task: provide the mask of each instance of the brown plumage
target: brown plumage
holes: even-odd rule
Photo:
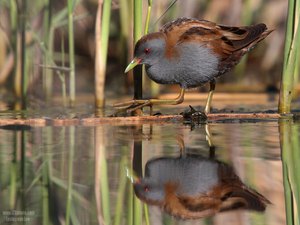
[[[237,27],[221,25],[205,20],[200,20],[188,18],[180,18],[166,24],[160,29],[160,33],[163,33],[167,39],[166,56],[173,57],[177,55],[175,46],[183,42],[197,42],[213,51],[217,55],[221,62],[219,65],[219,71],[218,75],[221,75],[225,73],[238,63],[241,57],[272,32],[272,30],[268,30],[265,24],[261,23],[256,25]],[[159,33],[146,38],[146,40],[141,39],[142,42],[160,35]]]
[[[178,158],[164,157],[151,160],[147,162],[145,170],[145,177],[138,180],[134,183],[134,189],[137,196],[139,198],[147,204],[159,206],[163,210],[173,216],[185,219],[196,219],[211,216],[219,212],[241,209],[253,210],[262,212],[270,202],[262,195],[253,189],[246,186],[235,173],[233,169],[229,165],[213,159],[209,159],[196,155],[186,155],[188,156]]]
[[[139,64],[145,64],[147,73],[150,78],[156,82],[162,84],[178,84],[181,88],[181,93],[176,99],[170,100],[159,100],[155,99],[145,100],[135,100],[125,103],[115,105],[118,107],[130,107],[135,106],[133,110],[147,105],[160,104],[180,104],[184,99],[184,93],[185,89],[200,86],[208,82],[210,83],[210,90],[205,109],[205,113],[209,113],[212,96],[215,86],[215,78],[225,73],[234,67],[240,61],[241,57],[249,51],[258,43],[270,34],[273,30],[268,30],[265,24],[260,24],[249,26],[236,27],[217,24],[209,21],[187,18],[179,18],[166,24],[157,32],[143,36],[136,44],[134,53],[135,57],[131,64],[127,67],[126,72]]]

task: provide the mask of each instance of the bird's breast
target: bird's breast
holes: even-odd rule
[[[178,53],[177,57],[163,57],[154,64],[146,67],[147,75],[148,73],[149,78],[160,84],[178,84],[184,88],[190,88],[200,86],[210,81],[219,74],[218,68],[219,60],[217,56],[208,48],[199,44],[193,43],[180,44],[180,45],[175,48]]]

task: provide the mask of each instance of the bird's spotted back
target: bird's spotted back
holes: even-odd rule
[[[200,22],[204,27],[206,26],[208,27],[214,25],[215,23],[205,20],[201,20],[192,18],[188,18],[183,17],[179,18],[176,18],[178,19],[169,22],[165,24],[160,28],[160,32],[168,33],[169,32],[173,31],[174,28],[182,27],[187,26],[199,26]]]

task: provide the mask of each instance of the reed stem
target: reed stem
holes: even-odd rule
[[[152,0],[148,0],[148,4],[147,13],[145,27],[144,34],[147,34],[149,30],[150,19],[152,6]]]
[[[70,141],[69,155],[68,166],[68,184],[67,193],[66,212],[66,223],[64,224],[68,225],[72,223],[70,223],[71,215],[72,200],[73,186],[73,165],[75,146],[75,128],[76,127],[72,126],[68,129],[70,129],[70,137],[69,135]]]
[[[70,104],[73,105],[74,105],[75,101],[75,84],[76,86],[75,79],[75,59],[74,40],[74,31],[73,24],[74,20],[73,16],[74,4],[75,4],[73,0],[68,0],[68,25],[69,45],[69,55],[70,71],[69,75],[70,77],[69,86]]]
[[[143,8],[142,4],[142,0],[134,0],[134,43],[135,43],[141,38],[142,34],[142,12]],[[133,71],[134,89],[134,99],[142,99],[143,94],[142,91],[142,67],[140,66],[136,66]]]
[[[96,48],[95,71],[95,93],[96,101],[95,103],[97,108],[103,107],[105,102],[104,92],[105,84],[106,67],[107,59],[108,44],[109,36],[109,30],[111,10],[111,0],[98,0],[98,7],[96,21],[96,29],[95,27],[96,35],[95,42]]]
[[[299,128],[291,123],[291,119],[283,120],[279,121],[279,126],[280,140],[282,160],[283,178],[284,189],[285,199],[286,217],[287,225],[300,225],[299,212],[299,208],[298,208],[300,201],[299,195],[300,181],[298,174],[299,168],[300,170],[299,163],[300,157],[299,140],[298,136],[299,132]]]
[[[27,80],[26,61],[26,30],[27,4],[27,0],[22,0],[21,17],[21,55],[22,53],[21,58],[21,104],[22,110],[26,109],[27,107],[26,101],[27,97]]]
[[[47,0],[45,4],[45,9],[43,23],[43,30],[44,32],[43,41],[46,45],[48,51],[51,51],[52,45],[51,43],[53,40],[50,29],[51,22],[51,0]],[[43,68],[43,86],[46,99],[46,101],[49,101],[52,95],[52,86],[53,80],[52,71],[49,70],[45,68]],[[47,65],[51,65],[50,60],[50,53],[46,52],[48,53],[44,55],[43,64],[47,66]],[[53,33],[53,28],[52,31]]]
[[[300,4],[300,0],[289,0],[288,13],[287,27],[285,41],[284,63],[283,65],[282,78],[280,91],[278,111],[283,114],[291,112],[291,104],[294,88],[294,79],[296,70],[296,63],[299,63],[299,59],[296,58],[300,55],[297,52],[297,48],[299,48],[300,34]]]
[[[116,208],[115,212],[114,225],[118,225],[122,224],[121,218],[122,220],[123,211],[124,197],[126,192],[126,188],[127,178],[125,173],[124,172],[124,168],[127,166],[128,162],[127,158],[124,154],[121,159],[119,164],[120,166],[119,177],[120,175],[119,181],[119,185],[117,193]]]

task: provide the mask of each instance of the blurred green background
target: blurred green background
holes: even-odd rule
[[[26,48],[24,69],[26,74],[26,88],[31,106],[35,103],[50,102],[57,97],[65,96],[70,92],[69,77],[69,39],[67,1],[53,0],[39,0],[26,3],[26,11],[23,10],[25,0],[19,1],[1,0],[0,5],[0,100],[7,102],[12,102],[21,95],[22,53],[20,49],[22,38],[22,24],[25,20],[24,43]],[[221,0],[193,0],[177,1],[159,21],[158,19],[173,1],[153,1],[149,27],[149,32],[157,31],[162,24],[179,17],[191,17],[210,20],[218,23],[236,26],[241,25],[248,25],[262,22],[275,31],[246,56],[236,69],[218,79],[217,92],[253,92],[278,91],[282,72],[283,53],[288,2],[284,0]],[[109,25],[109,42],[107,54],[107,64],[105,82],[105,97],[110,99],[133,93],[132,74],[124,76],[124,69],[132,57],[133,51],[133,0],[116,0],[111,3],[111,19]],[[95,23],[98,1],[94,0],[73,1],[74,35],[75,65],[76,77],[76,96],[85,96],[93,102],[95,67]],[[149,78],[144,78],[144,97],[152,96],[156,98],[159,93],[169,92],[170,86],[158,86],[150,83]],[[146,19],[147,1],[143,1],[143,18]],[[0,109],[5,109],[8,104],[1,104]],[[209,87],[203,86],[200,90],[205,91]]]

